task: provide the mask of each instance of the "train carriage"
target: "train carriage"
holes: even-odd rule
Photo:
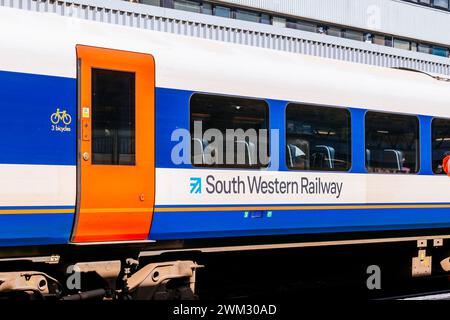
[[[442,160],[450,154],[450,79],[413,71],[377,67],[151,31],[15,9],[0,7],[0,42],[0,127],[2,152],[0,156],[0,241],[2,264],[19,259],[35,261],[41,256],[62,257],[84,270],[100,272],[114,260],[115,278],[126,260],[142,251],[196,249],[229,242],[238,250],[258,239],[258,244],[276,244],[321,245],[324,240],[350,243],[407,237],[412,241],[419,239],[447,239],[450,225],[450,179],[443,173]],[[161,283],[149,276],[156,270],[164,270],[167,265],[159,262],[142,268],[129,278],[131,291],[143,292]],[[0,276],[0,293],[21,289],[6,286],[22,276],[8,267]],[[196,266],[194,261],[169,262],[178,267],[176,277],[187,277],[192,282]],[[85,248],[105,253],[104,257],[86,263]],[[228,129],[235,130],[232,143],[216,142]],[[50,284],[38,289],[45,293],[53,293]],[[264,132],[252,141],[249,132]],[[35,275],[51,283],[50,276]]]

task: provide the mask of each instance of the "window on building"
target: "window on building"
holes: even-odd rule
[[[286,25],[289,28],[301,30],[311,32],[316,32],[317,30],[317,26],[316,24],[304,21],[296,20],[287,20]]]
[[[269,117],[268,104],[262,100],[202,94],[196,94],[191,97],[190,108],[191,154],[191,161],[194,166],[223,167],[238,167],[255,168],[266,167],[269,162],[269,145],[268,141]]]
[[[135,74],[130,72],[115,71],[100,69],[92,69],[92,139],[91,143],[92,151],[92,164],[99,165],[135,165]]]
[[[253,22],[259,22],[260,20],[260,14],[254,12],[238,9],[235,11],[235,18],[239,20],[243,20]]]
[[[272,16],[266,13],[213,4],[202,0],[129,0],[132,1],[157,6],[161,6],[181,10],[218,16],[227,18],[231,18],[265,24],[270,24],[276,27],[288,27],[294,29],[323,34],[371,43],[429,54],[445,57],[449,57],[450,53],[450,48],[445,47],[422,44],[404,39],[394,38],[389,35],[375,35],[370,32],[362,32],[352,29],[344,29],[337,27],[320,24],[303,20]],[[443,8],[449,11],[450,0],[403,0],[438,8]]]
[[[431,53],[434,55],[445,57],[448,57],[449,55],[449,50],[446,48],[441,47],[433,46],[431,50]]]
[[[338,28],[330,27],[328,27],[326,31],[326,34],[332,36],[338,37],[342,37],[342,30]]]
[[[439,174],[444,174],[445,172],[443,171],[442,164],[444,158],[450,155],[450,119],[433,119],[432,126],[432,165],[434,173]]]
[[[273,26],[276,27],[282,27],[282,28],[286,27],[286,20],[285,18],[277,17],[273,17],[272,22]]]
[[[186,0],[174,0],[174,9],[182,10],[187,11],[199,13],[201,12],[201,6],[200,2],[196,1]]]
[[[213,13],[212,4],[208,3],[203,3],[202,6],[202,13],[205,14],[212,15]]]
[[[360,41],[364,41],[364,34],[361,32],[350,30],[344,30],[343,35],[344,38]]]
[[[406,50],[410,50],[411,46],[410,42],[406,40],[402,40],[400,39],[394,38],[394,47],[397,48]]]
[[[344,109],[309,105],[289,104],[286,110],[286,160],[288,168],[300,170],[337,171],[348,171],[351,165],[351,143],[350,114],[348,110]]]
[[[373,43],[378,45],[382,45],[384,46],[386,45],[386,41],[385,36],[379,35],[375,35],[373,39]]]
[[[141,0],[140,2],[144,4],[156,6],[161,6],[161,1],[159,0]]]
[[[271,18],[271,16],[267,14],[261,14],[261,18],[260,22],[264,24],[270,24],[272,23]]]
[[[393,47],[393,41],[394,43],[393,37],[389,36],[386,36],[385,39],[385,46],[392,47]]]
[[[435,6],[441,8],[443,8],[448,9],[449,7],[449,0],[433,0],[434,7]]]
[[[429,54],[431,53],[431,47],[428,45],[423,44],[419,44],[418,47],[418,52]]]
[[[365,147],[366,167],[369,172],[378,173],[416,173],[419,169],[419,125],[417,117],[413,116],[373,112],[367,112],[365,119]]]
[[[214,15],[222,17],[229,18],[231,17],[231,9],[226,7],[220,6],[214,6]]]

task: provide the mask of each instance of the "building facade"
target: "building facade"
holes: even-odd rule
[[[450,45],[450,33],[442,32],[450,26],[450,13],[449,0],[417,0],[413,1],[399,0],[307,0],[300,1],[284,0],[231,0],[219,1],[197,0],[141,0],[144,3],[181,10],[265,24],[294,29],[372,43],[385,46],[448,57]]]
[[[0,5],[28,10],[53,13],[80,19],[85,19],[190,36],[318,56],[386,67],[408,68],[435,74],[450,75],[450,33],[444,31],[450,29],[450,5],[449,0],[270,0],[135,0],[128,1],[112,0],[0,0]]]

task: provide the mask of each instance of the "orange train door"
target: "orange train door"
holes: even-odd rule
[[[73,242],[91,242],[141,240],[147,239],[152,218],[154,202],[154,85],[154,61],[152,55],[77,45],[76,49],[78,61],[79,105],[79,180],[77,218],[72,238]]]

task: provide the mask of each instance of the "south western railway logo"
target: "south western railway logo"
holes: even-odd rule
[[[193,177],[191,178],[190,179],[190,193],[193,194],[201,194],[202,192],[202,187],[201,178],[197,177]]]
[[[51,127],[51,131],[60,132],[70,132],[71,130],[72,129],[68,126],[72,123],[72,118],[70,114],[66,110],[62,110],[58,107],[55,112],[51,114],[50,119],[51,123],[52,123]]]
[[[344,183],[337,181],[328,181],[319,177],[312,178],[302,177],[298,179],[292,180],[281,179],[277,177],[266,178],[254,176],[238,176],[221,179],[217,179],[214,175],[209,175],[205,178],[191,177],[189,182],[190,194],[202,194],[202,191],[207,194],[229,194],[252,195],[257,194],[266,195],[270,194],[291,195],[330,195],[338,199],[340,198],[343,190]]]

